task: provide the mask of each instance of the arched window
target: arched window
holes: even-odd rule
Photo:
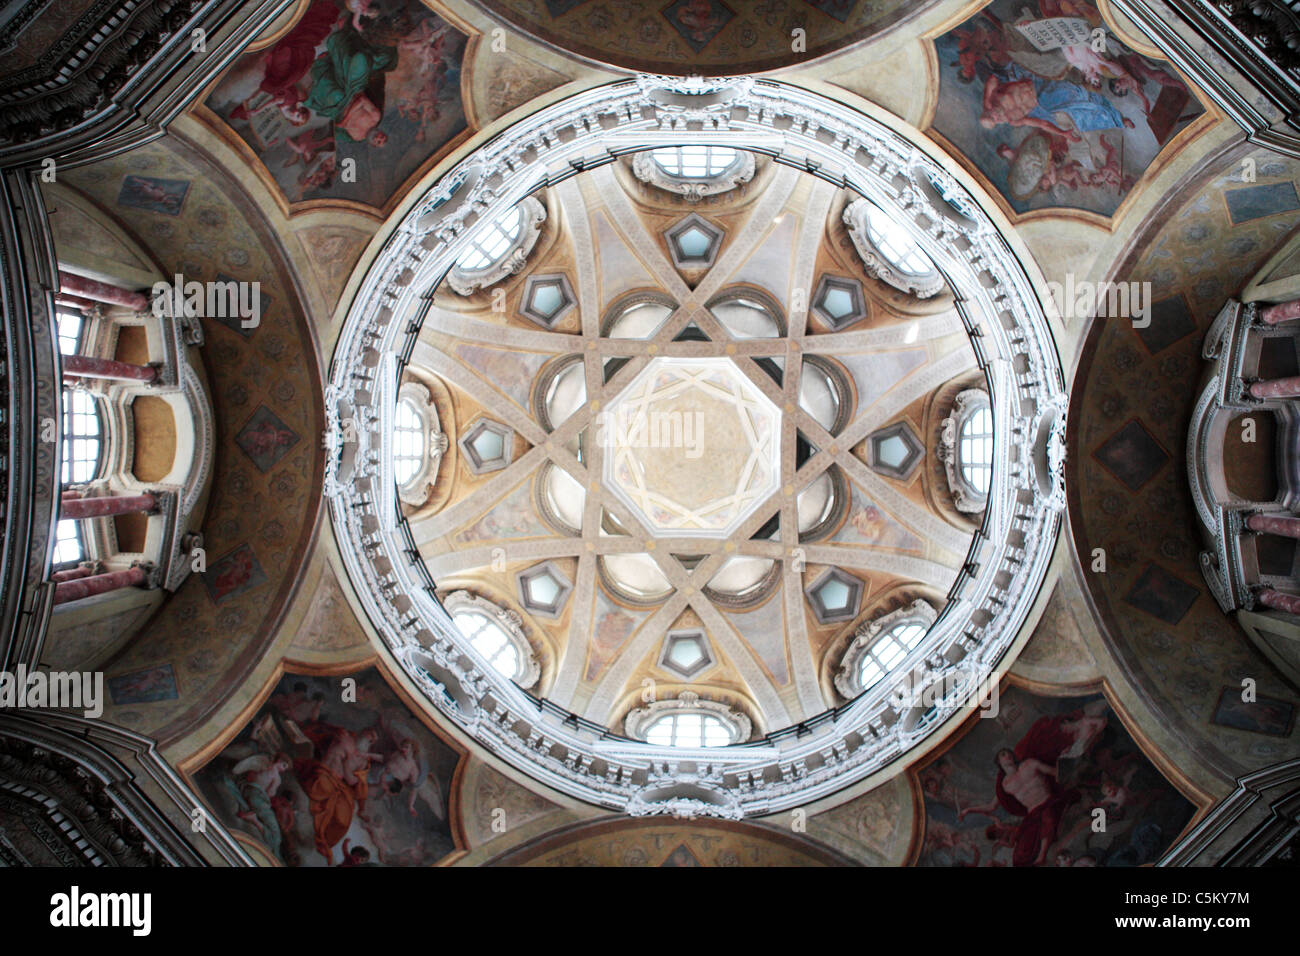
[[[876,618],[857,627],[849,644],[841,658],[841,662],[834,679],[836,687],[844,697],[851,699],[885,680],[922,641],[937,617],[934,608],[926,601],[918,599],[908,606]]]
[[[737,290],[720,295],[709,303],[709,310],[730,335],[738,339],[763,338],[775,338],[784,334],[784,323],[778,306],[766,296],[761,296],[748,290]]]
[[[64,487],[94,480],[100,472],[103,445],[101,422],[95,398],[85,391],[65,387],[62,394],[63,412],[63,430],[61,483]],[[56,568],[71,566],[86,558],[88,554],[82,521],[64,519],[57,522],[56,537],[52,562]],[[59,332],[62,348],[65,327],[61,317]],[[75,334],[80,335],[80,327],[78,323]],[[81,317],[75,316],[79,324]]]
[[[87,554],[80,527],[80,522],[66,519],[57,521],[56,530],[56,540],[52,559],[52,563],[55,569],[72,566],[86,558]]]
[[[602,322],[602,336],[609,338],[636,339],[649,339],[675,311],[676,305],[671,298],[653,291],[633,292],[617,300],[607,311]]]
[[[940,446],[936,453],[944,463],[955,506],[962,512],[974,514],[984,510],[992,480],[994,445],[993,416],[988,394],[983,389],[967,389],[956,395],[950,416],[943,420]]]
[[[803,360],[799,395],[799,406],[832,435],[838,434],[847,424],[851,413],[850,402],[851,397],[847,383],[838,366],[820,356],[807,355]]]
[[[684,197],[689,202],[697,202],[703,197],[726,192],[753,178],[756,168],[754,155],[746,150],[700,144],[664,147],[636,153],[632,161],[633,174],[641,181]]]
[[[492,668],[513,681],[519,675],[519,653],[501,626],[482,613],[473,611],[461,611],[452,616],[459,630],[469,639],[470,643]]]
[[[660,717],[645,729],[645,738],[648,743],[664,746],[703,747],[725,746],[732,743],[732,732],[721,719],[710,714],[690,713],[670,713]]]
[[[737,150],[729,147],[702,145],[689,145],[655,149],[651,152],[655,162],[667,175],[684,178],[706,178],[716,176],[724,172],[737,161]]]
[[[944,280],[926,253],[905,227],[886,211],[868,200],[860,199],[849,203],[843,214],[843,221],[867,272],[876,278],[900,290],[922,298],[932,297],[944,287]]]
[[[478,289],[485,288],[522,269],[540,234],[541,223],[546,219],[546,208],[536,199],[525,196],[519,203],[472,227],[469,234],[468,244],[447,277],[448,285],[459,294],[468,296]]]
[[[482,660],[493,670],[524,688],[532,687],[540,678],[540,667],[524,630],[521,617],[518,613],[466,591],[457,591],[448,595],[442,603],[456,628]]]
[[[393,477],[401,502],[417,507],[427,502],[431,487],[436,480],[441,461],[449,445],[449,439],[441,430],[439,416],[428,388],[414,380],[407,380],[400,385],[391,432],[391,450]]]
[[[398,485],[406,485],[420,470],[423,464],[425,453],[425,442],[422,418],[411,399],[402,399],[397,406],[393,432],[393,453],[394,476]]]
[[[868,238],[895,268],[909,276],[923,275],[933,270],[933,266],[912,237],[901,225],[876,206],[869,206],[866,212],[865,223]]]
[[[923,624],[910,620],[896,624],[880,636],[862,655],[859,661],[858,681],[863,691],[874,685],[913,649],[925,634],[927,629]]]
[[[628,735],[654,745],[669,747],[720,747],[746,741],[751,733],[752,725],[748,717],[724,704],[700,699],[694,692],[684,691],[674,699],[662,700],[631,711],[624,722]]]
[[[517,206],[506,210],[478,230],[471,239],[469,247],[457,261],[457,268],[467,271],[478,271],[486,268],[501,260],[518,238],[522,228],[522,210]]]
[[[57,333],[59,341],[60,351],[63,355],[77,354],[81,348],[85,322],[84,317],[78,312],[71,310],[60,310],[57,314]]]
[[[587,398],[584,361],[581,355],[564,356],[547,366],[538,377],[533,392],[533,405],[540,423],[548,431],[553,431],[586,403]]]
[[[963,479],[981,493],[986,495],[991,482],[993,438],[991,408],[984,404],[962,422],[959,434],[957,453]]]
[[[539,482],[539,510],[544,517],[563,534],[576,537],[581,534],[586,498],[586,487],[566,471],[549,461],[543,468]]]
[[[100,419],[95,399],[88,393],[80,389],[64,388],[62,397],[63,403],[62,485],[68,485],[85,483],[94,479],[99,472],[102,449],[102,435]]]

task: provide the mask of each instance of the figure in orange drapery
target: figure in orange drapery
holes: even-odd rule
[[[371,761],[382,760],[382,756],[369,751],[377,739],[376,730],[368,729],[356,735],[343,728],[330,728],[322,723],[303,727],[304,732],[317,744],[317,751],[327,741],[323,758],[300,760],[295,768],[302,788],[309,800],[315,847],[328,863],[333,863],[333,848],[345,837],[355,815],[364,817],[369,788],[367,779]]]

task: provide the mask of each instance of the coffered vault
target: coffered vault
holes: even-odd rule
[[[687,82],[643,77],[584,93],[540,112],[461,162],[402,217],[362,283],[336,350],[328,402],[337,430],[326,490],[346,566],[378,632],[433,705],[496,753],[563,792],[634,813],[698,812],[735,818],[804,803],[892,763],[968,704],[1004,656],[1037,593],[1059,526],[1063,381],[1048,326],[1021,270],[977,198],[901,134],[828,100],[772,81]],[[927,392],[969,371],[991,394],[996,462],[979,535],[918,509],[853,452],[891,416],[861,414],[890,384],[887,363],[845,375],[834,357],[918,343],[928,350]],[[432,512],[396,510],[389,437],[402,373],[443,379],[463,409],[490,408],[513,439],[513,458],[496,476],[484,475]],[[874,202],[899,222],[901,242],[922,249],[951,290],[934,305],[873,288],[872,298],[892,302],[894,321],[862,328],[847,314],[821,325],[808,317],[808,292],[822,273],[847,271],[820,245],[837,192],[832,182]],[[461,306],[436,286],[477,230],[529,194],[549,209],[536,251],[539,274],[557,275],[569,248],[577,310],[546,330],[480,325],[472,292]],[[806,631],[855,616],[874,569],[948,598],[934,625],[889,675],[844,705],[825,691]],[[728,681],[709,677],[710,700],[684,690],[650,706],[656,715],[688,700],[693,721],[730,723],[732,735],[763,734],[744,747],[672,747],[620,735],[641,657],[662,658],[664,636],[693,624],[727,665]],[[671,211],[642,193],[615,155],[685,142],[751,151],[772,158],[743,194],[752,208]],[[447,589],[468,583],[501,594],[510,578],[562,623],[554,629],[523,621],[543,666],[539,705],[470,646],[439,601]],[[801,538],[800,496],[836,469],[900,515],[924,543],[920,559],[858,552]],[[787,689],[720,614],[721,594],[746,576],[739,559],[751,559],[751,585],[771,568],[783,594],[792,677]],[[568,491],[569,521],[580,533],[554,541],[523,530],[505,544],[470,546],[465,524],[481,518],[499,533],[505,494],[528,494],[522,481],[543,465]],[[527,355],[512,367],[515,377],[568,353],[581,355],[582,384],[556,375],[534,397],[550,403],[548,424],[493,396],[520,387],[470,370],[502,336]],[[735,430],[693,459],[686,421],[670,454],[597,440],[590,426],[640,412],[668,414],[701,412],[700,429]],[[602,591],[626,605],[651,608],[646,622],[603,668],[590,665],[600,639],[578,616]],[[781,253],[790,275],[774,305],[754,270],[791,193],[798,189],[810,209]],[[612,296],[597,276],[612,244],[611,221],[646,275]],[[935,357],[934,343],[978,332],[974,342]],[[674,389],[699,392],[689,407],[673,405]],[[930,695],[922,702],[912,672],[923,673]],[[609,208],[599,217],[586,208],[596,195]],[[800,577],[811,591],[802,620]]]

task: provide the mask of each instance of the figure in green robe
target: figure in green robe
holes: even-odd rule
[[[382,119],[383,75],[397,66],[396,47],[372,45],[355,30],[345,27],[331,34],[325,42],[326,52],[313,63],[310,70],[312,85],[303,104],[317,114],[334,121],[337,135],[345,141],[369,142],[381,147],[388,137],[376,127]]]

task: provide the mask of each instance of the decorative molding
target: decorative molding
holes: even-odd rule
[[[463,590],[449,593],[442,603],[451,616],[460,611],[471,611],[480,613],[499,626],[517,651],[521,673],[515,678],[515,683],[526,689],[535,685],[541,677],[539,662],[527,635],[522,617],[518,612],[498,605],[481,596]]]
[[[1251,142],[1296,157],[1300,156],[1300,55],[1297,51],[1297,14],[1278,0],[1113,0],[1114,7],[1135,23],[1177,67],[1190,75],[1201,89],[1246,132]]]
[[[854,637],[844,652],[834,678],[835,687],[845,698],[851,700],[863,692],[859,679],[862,658],[885,632],[900,624],[917,623],[928,629],[937,621],[937,613],[929,603],[922,599],[917,599],[912,604],[859,625],[854,631]]]
[[[643,741],[648,728],[660,718],[674,714],[701,714],[715,716],[728,727],[732,735],[732,743],[741,743],[748,740],[752,733],[752,722],[745,714],[722,703],[701,698],[696,692],[683,691],[675,698],[653,702],[629,712],[624,721],[625,731],[629,737]]]
[[[635,154],[632,161],[632,171],[640,181],[681,196],[689,203],[699,202],[702,198],[727,192],[753,179],[756,168],[754,155],[746,150],[738,151],[736,159],[726,168],[714,175],[702,177],[683,177],[670,174],[654,159],[652,150],[645,150]]]
[[[442,431],[439,416],[431,394],[425,386],[413,381],[405,381],[399,388],[398,401],[408,401],[415,409],[424,431],[422,459],[419,467],[409,480],[398,487],[398,497],[403,503],[416,507],[424,505],[427,501],[437,478],[440,465],[449,447],[449,437]]]
[[[1239,778],[1235,789],[1174,845],[1156,865],[1164,867],[1209,866],[1228,867],[1285,865],[1294,866],[1300,829],[1300,760],[1290,760]]]
[[[0,166],[29,165],[54,156],[62,162],[84,162],[118,153],[160,135],[174,117],[239,55],[250,40],[284,11],[294,0],[273,0],[255,4],[244,0],[99,0],[75,21],[32,66],[0,80]],[[194,50],[195,31],[202,31],[204,50]]]
[[[962,476],[959,450],[961,430],[966,421],[981,408],[990,407],[989,395],[981,389],[965,389],[956,396],[950,414],[941,421],[940,444],[935,454],[944,465],[948,483],[956,509],[967,514],[979,514],[985,510],[987,497],[971,485]],[[1062,473],[1064,462],[1062,458],[1060,462]],[[1063,415],[1059,420],[1064,423]]]
[[[31,821],[44,807],[48,835],[65,843],[68,857],[80,857],[79,865],[136,865],[191,866],[222,862],[229,865],[250,866],[253,861],[162,758],[151,740],[96,720],[49,712],[37,716],[12,713],[0,715],[0,798],[23,801],[36,812],[23,815]],[[171,819],[196,820],[202,815],[204,829],[178,829]],[[75,824],[84,840],[70,836],[65,821]],[[153,797],[141,790],[140,782],[149,781]]]
[[[485,289],[509,276],[519,274],[523,269],[531,252],[540,236],[542,223],[547,219],[547,211],[544,204],[529,195],[519,201],[520,231],[511,247],[500,258],[479,270],[467,270],[455,265],[447,274],[446,282],[458,295],[467,296],[480,289]],[[491,217],[480,216],[477,225],[492,221]]]
[[[1025,622],[1047,572],[1062,522],[1049,456],[1032,454],[1049,416],[1063,415],[1065,382],[1049,324],[1027,275],[978,202],[968,197],[973,219],[961,222],[930,182],[941,164],[898,132],[827,97],[769,79],[665,80],[642,76],[582,92],[531,115],[493,139],[447,174],[483,170],[442,205],[429,193],[413,202],[356,290],[335,349],[327,398],[332,429],[353,424],[329,442],[327,500],[343,563],[376,634],[436,710],[506,763],[563,793],[599,806],[636,813],[662,813],[682,809],[715,816],[764,815],[808,804],[893,765],[962,706],[964,697],[997,668]],[[842,709],[809,718],[798,729],[777,728],[763,742],[686,753],[634,741],[568,719],[475,662],[458,631],[407,557],[395,512],[391,464],[382,449],[396,406],[396,367],[421,301],[464,251],[471,212],[479,221],[505,210],[542,185],[582,171],[594,156],[679,143],[688,129],[692,140],[762,151],[864,195],[927,237],[927,252],[947,278],[988,384],[995,422],[993,473],[983,526],[935,624],[895,672]],[[961,671],[964,691],[945,696],[922,721],[906,722],[894,708],[898,683],[921,661],[940,663],[938,676]]]
[[[873,277],[901,291],[923,299],[932,297],[944,289],[946,284],[941,273],[932,266],[928,272],[917,275],[904,272],[870,238],[867,225],[867,218],[874,204],[861,199],[848,203],[842,215],[842,220],[867,273]]]

